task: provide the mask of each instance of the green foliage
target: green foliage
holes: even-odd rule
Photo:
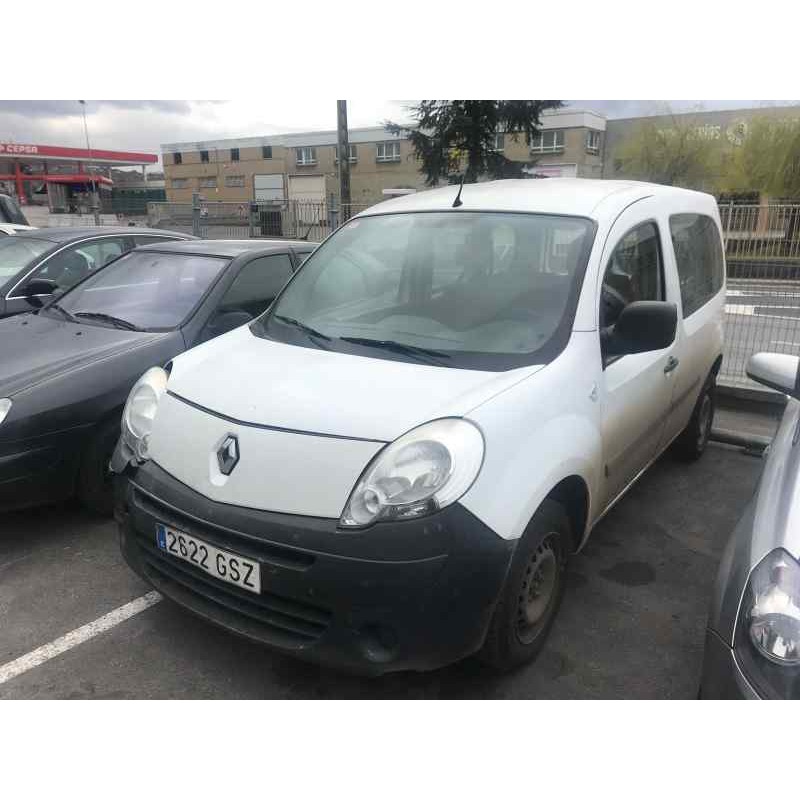
[[[543,111],[561,107],[563,102],[555,100],[422,100],[410,110],[417,125],[408,128],[391,122],[385,122],[386,131],[394,135],[406,133],[419,160],[428,185],[435,185],[442,179],[452,179],[454,173],[464,172],[466,181],[474,181],[483,174],[493,177],[521,177],[525,163],[511,161],[495,150],[495,134],[501,132],[515,141],[522,135],[528,144],[540,128],[540,117]]]
[[[663,117],[643,120],[633,133],[622,142],[616,154],[623,175],[663,184],[710,190],[713,177],[718,174],[723,162],[725,147],[719,139],[709,135],[707,130],[688,120],[672,115],[666,125]]]
[[[788,118],[758,119],[749,124],[746,136],[738,147],[733,148],[729,158],[723,186],[726,191],[756,191],[771,197],[787,199],[800,197],[800,120]]]

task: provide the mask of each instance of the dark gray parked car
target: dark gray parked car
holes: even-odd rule
[[[770,446],[758,489],[729,540],[720,565],[708,625],[700,696],[705,699],[740,698],[800,699],[800,358],[784,354],[760,353],[750,359],[747,372],[752,379],[788,395],[789,400],[776,435]]]
[[[113,494],[107,466],[119,435],[122,409],[133,384],[149,367],[162,366],[181,352],[260,316],[315,245],[304,242],[258,240],[242,241],[197,241],[167,242],[135,249],[102,268],[36,312],[0,319],[0,511],[63,499],[76,492],[85,505],[99,512],[110,512]]]
[[[62,228],[44,228],[18,232],[16,236],[0,238],[0,318],[34,310],[77,283],[93,271],[103,266],[119,256],[139,246],[166,241],[176,241],[196,238],[189,235],[162,230],[132,227],[66,227]]]

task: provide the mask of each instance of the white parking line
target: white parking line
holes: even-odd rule
[[[742,315],[753,316],[755,312],[755,306],[751,305],[746,305],[726,304],[724,310],[726,314],[737,315]]]
[[[159,602],[163,598],[158,592],[152,591],[125,604],[97,619],[66,634],[12,661],[0,666],[0,685],[105,632]]]
[[[781,298],[800,297],[800,293],[784,291],[779,292],[758,290],[739,290],[727,289],[726,296],[732,297],[753,296],[762,296],[773,297],[778,296]]]

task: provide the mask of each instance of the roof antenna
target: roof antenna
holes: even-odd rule
[[[457,195],[452,205],[452,208],[458,208],[463,204],[460,198],[463,189],[465,178],[466,173],[462,173],[461,181]]]

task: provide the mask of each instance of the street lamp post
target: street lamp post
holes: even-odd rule
[[[78,100],[82,107],[84,128],[87,150],[89,154],[89,170],[91,179],[92,191],[92,203],[95,225],[100,225],[99,205],[99,201],[94,173],[94,169],[92,163],[92,153],[90,144],[86,114],[86,100]]]

